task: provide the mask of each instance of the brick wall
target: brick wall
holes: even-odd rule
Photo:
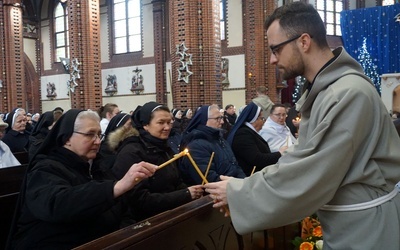
[[[70,60],[78,59],[80,74],[80,79],[77,80],[78,85],[74,93],[70,93],[71,97],[71,107],[74,108],[97,110],[102,104],[102,95],[100,51],[100,25],[99,2],[95,0],[82,1],[80,0],[69,0],[68,2],[70,54]]]
[[[179,108],[195,108],[202,104],[209,104],[214,103],[221,104],[222,100],[220,78],[221,71],[220,67],[221,57],[221,46],[219,26],[219,1],[215,0],[209,0],[205,1],[199,0],[177,0],[173,1],[169,1],[169,14],[171,49],[170,55],[172,68],[172,88],[173,106]],[[176,54],[178,45],[181,52],[186,47],[185,53],[191,56],[192,65],[188,65],[187,70],[194,73],[188,77],[189,82],[187,83],[179,79],[178,69],[182,66],[180,56]],[[191,57],[187,57],[185,63],[189,61]],[[183,70],[183,75],[187,71]]]

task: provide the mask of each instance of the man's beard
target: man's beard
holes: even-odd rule
[[[304,74],[304,63],[300,54],[298,51],[299,50],[293,50],[296,51],[292,57],[292,59],[290,65],[286,67],[281,67],[277,66],[281,75],[280,76],[282,80],[286,80],[293,79],[296,77]]]

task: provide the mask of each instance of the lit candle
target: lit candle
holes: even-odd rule
[[[188,149],[187,149],[183,150],[183,151],[179,153],[174,155],[171,159],[158,166],[156,170],[158,170],[177,160],[182,157],[186,155],[187,153],[188,155]],[[139,178],[135,178],[135,180],[136,182],[140,180]]]
[[[214,156],[214,152],[213,151],[209,161],[206,171],[204,176],[205,176],[206,179],[212,162]],[[202,184],[203,185],[206,183],[203,181]]]

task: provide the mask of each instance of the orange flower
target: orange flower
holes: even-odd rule
[[[314,228],[313,231],[313,235],[317,237],[322,237],[323,235],[321,226],[318,226]]]
[[[305,239],[310,236],[311,236],[312,229],[313,227],[312,219],[311,217],[307,217],[303,219],[302,223],[301,238]]]
[[[313,250],[314,246],[312,243],[308,242],[304,242],[300,244],[299,249],[300,250]]]

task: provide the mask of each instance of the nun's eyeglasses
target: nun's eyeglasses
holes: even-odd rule
[[[91,139],[93,141],[97,140],[95,139],[100,139],[100,141],[102,141],[104,137],[104,134],[88,133],[86,133],[78,131],[74,131],[74,133],[80,134],[86,137]]]
[[[210,118],[207,119],[214,119],[218,122],[219,122],[225,117],[223,116],[218,116],[220,117]]]

